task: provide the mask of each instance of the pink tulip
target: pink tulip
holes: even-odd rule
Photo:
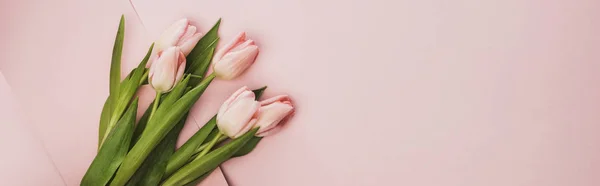
[[[186,63],[186,59],[179,47],[174,46],[161,51],[157,54],[157,58],[150,68],[150,71],[148,75],[149,84],[158,92],[167,92],[171,90],[175,85],[182,77],[185,69]]]
[[[245,32],[242,32],[236,36],[233,41],[232,41],[216,52],[213,58],[213,62],[214,64],[213,68],[215,73],[219,78],[228,80],[236,78],[240,75],[248,68],[253,64],[257,55],[259,51],[253,40],[247,40]]]
[[[164,31],[156,42],[155,51],[159,52],[167,48],[174,46],[180,47],[182,52],[186,57],[190,53],[202,36],[202,33],[196,33],[197,29],[195,26],[190,25],[188,19],[184,18],[172,24],[169,28]]]
[[[295,110],[290,98],[286,95],[279,95],[271,98],[260,102],[261,106],[258,113],[258,118],[256,122],[255,126],[260,127],[256,135],[260,137],[266,136],[274,133],[279,130],[284,123],[293,115]]]
[[[256,114],[260,106],[258,102],[255,100],[255,96],[253,92],[246,87],[242,87],[228,98],[221,107],[218,112],[217,119],[217,125],[220,131],[227,136],[231,138],[236,138],[244,134],[251,129],[256,121]]]

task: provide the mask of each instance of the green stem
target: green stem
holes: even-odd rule
[[[156,111],[160,101],[161,95],[161,93],[160,92],[156,92],[156,94],[153,106],[148,120],[149,121],[151,120],[155,112]]]
[[[147,80],[149,74],[149,70],[145,70],[145,73],[143,74],[141,79],[140,80],[139,85],[142,85],[144,82],[145,81]]]
[[[188,74],[190,77],[202,79],[203,77],[199,75],[189,74]]]
[[[198,160],[199,159],[203,156],[207,154],[212,148],[223,134],[221,132],[217,133],[217,134],[208,145],[194,160]]]
[[[198,154],[199,153],[207,147],[210,144],[206,143],[202,145],[195,150],[195,154]],[[228,139],[228,137],[224,135],[223,135],[218,139],[217,143],[221,142],[227,139]]]

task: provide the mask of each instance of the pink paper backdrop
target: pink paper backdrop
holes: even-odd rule
[[[600,186],[600,135],[600,113],[600,24],[599,19],[600,1],[588,0],[563,1],[519,0],[424,0],[420,1],[264,0],[194,0],[166,1],[132,0],[139,18],[127,0],[96,1],[55,1],[28,0],[16,2],[2,1],[0,14],[2,18],[0,67],[23,106],[32,125],[36,126],[49,154],[69,186],[77,184],[94,154],[98,116],[107,92],[110,53],[119,14],[127,15],[127,32],[123,69],[131,69],[141,58],[149,43],[171,22],[187,16],[205,33],[219,17],[223,18],[220,34],[224,41],[243,29],[261,46],[261,53],[255,65],[239,80],[229,82],[215,81],[192,112],[199,123],[206,121],[229,94],[243,84],[252,87],[270,85],[266,97],[286,92],[295,99],[299,111],[283,131],[264,140],[251,155],[230,161],[222,167],[232,185],[247,186],[361,185],[479,186],[531,185],[558,186],[570,185],[585,186]]]
[[[37,138],[35,134],[31,132],[31,127],[27,125],[27,119],[25,119],[20,111],[21,107],[18,104],[10,87],[6,81],[2,73],[0,72],[0,139],[0,148],[5,149],[0,155],[0,179],[3,185],[37,185],[58,186],[65,185],[56,169],[50,157],[48,157],[41,140]]]

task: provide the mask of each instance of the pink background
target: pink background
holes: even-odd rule
[[[67,185],[77,185],[94,155],[99,114],[108,90],[108,73],[111,50],[119,16],[123,13],[127,19],[123,74],[137,64],[152,41],[172,22],[186,16],[205,33],[219,17],[223,18],[220,34],[224,41],[243,29],[262,48],[256,64],[240,80],[214,82],[192,111],[198,124],[204,123],[231,92],[243,85],[254,87],[269,85],[266,97],[286,92],[293,97],[298,108],[297,114],[280,133],[265,139],[252,154],[228,162],[222,167],[232,186],[283,186],[326,185],[353,186],[373,185],[466,186],[522,186],[600,186],[600,113],[600,14],[600,1],[590,0],[453,0],[390,1],[298,0],[191,0],[173,1],[123,0],[92,1],[56,0],[0,1],[0,68],[23,110],[24,116]],[[183,137],[192,135],[197,126],[189,122]],[[22,141],[2,135],[1,140]],[[144,95],[145,105],[153,97]],[[54,177],[38,177],[51,182]]]

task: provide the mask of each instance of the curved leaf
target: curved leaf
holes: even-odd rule
[[[214,76],[209,76],[202,81],[199,85],[192,89],[178,100],[170,107],[159,107],[153,117],[158,119],[155,119],[150,120],[145,130],[138,141],[124,159],[123,162],[111,184],[117,186],[125,185],[135,172],[156,146],[167,134],[175,125],[190,109],[210,84],[214,78]]]
[[[165,177],[170,175],[189,161],[192,155],[197,148],[204,142],[211,131],[215,128],[216,122],[216,117],[214,117],[210,120],[189,139],[175,152],[169,161],[165,173]]]
[[[88,169],[81,182],[81,186],[91,186],[106,185],[110,180],[116,171],[129,150],[129,143],[130,143],[137,111],[138,99],[135,99],[130,105],[123,117],[119,120],[115,126],[115,130],[111,131],[106,139],[104,144],[101,148]]]
[[[185,123],[185,117],[178,122],[178,123],[157,146],[148,157],[132,177],[127,184],[129,186],[155,186],[159,184],[164,174],[167,163],[169,159],[172,155],[175,150],[176,145],[179,134]]]
[[[243,156],[246,155],[252,151],[258,144],[262,139],[262,137],[254,137],[248,141],[245,145],[232,156],[232,158],[237,157]]]
[[[233,155],[251,139],[257,132],[258,128],[254,128],[254,129],[224,145],[212,151],[201,158],[193,161],[189,163],[180,169],[164,181],[163,186],[175,186],[184,185],[195,180],[199,177],[218,167],[222,163],[227,160]]]

